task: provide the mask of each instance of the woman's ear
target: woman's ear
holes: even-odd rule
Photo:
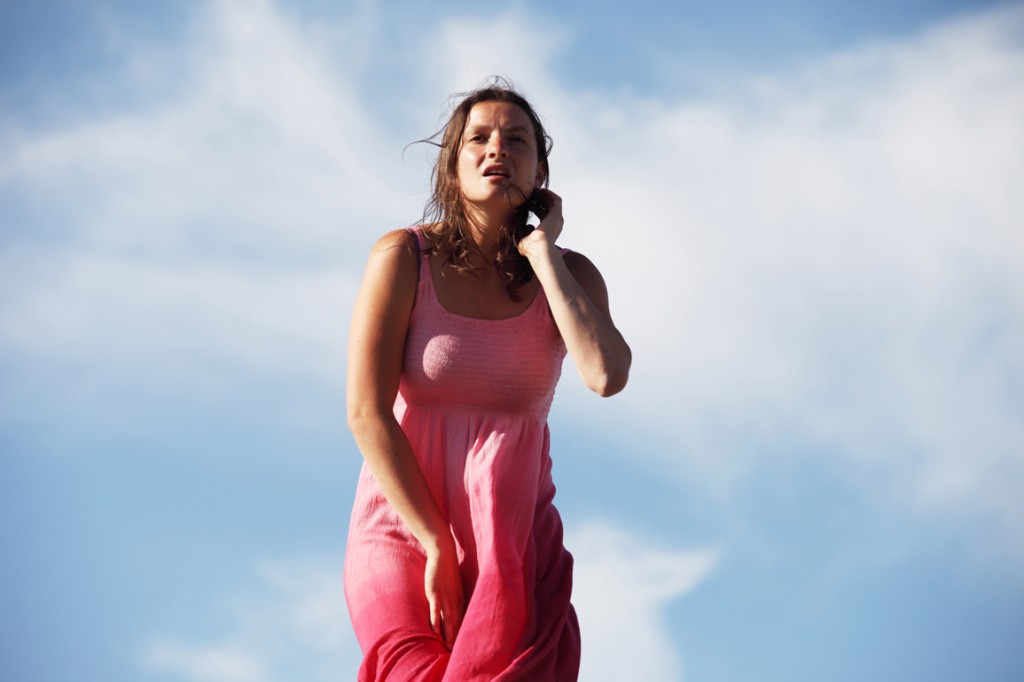
[[[544,168],[542,164],[537,164],[537,171],[534,184],[534,189],[543,187],[546,176]]]

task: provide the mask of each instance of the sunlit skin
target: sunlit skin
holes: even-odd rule
[[[507,102],[481,102],[471,109],[461,141],[457,169],[459,184],[473,223],[483,227],[482,223],[497,220],[500,225],[544,180],[543,170],[538,162],[538,152],[530,118],[519,106]]]
[[[557,198],[553,193],[539,188],[544,180],[543,168],[539,164],[535,137],[529,116],[515,104],[504,102],[481,102],[471,109],[460,142],[456,171],[466,208],[472,239],[477,248],[470,255],[470,260],[480,267],[471,272],[460,272],[445,266],[443,257],[433,257],[430,262],[438,298],[449,311],[477,318],[502,318],[514,316],[527,308],[538,285],[535,280],[522,288],[518,301],[510,298],[501,275],[488,265],[493,259],[493,250],[502,226],[508,221],[514,210],[534,192],[554,202]]]
[[[563,229],[562,200],[556,193],[540,188],[544,179],[530,117],[514,103],[478,102],[467,117],[457,161],[458,178],[465,203],[470,230],[472,273],[459,273],[444,265],[444,254],[430,255],[430,269],[439,302],[451,312],[468,317],[499,319],[519,314],[529,306],[538,286],[543,286],[549,312],[584,383],[603,397],[619,392],[626,385],[631,361],[630,349],[612,322],[604,281],[597,269],[582,253],[564,253],[555,244]],[[454,645],[466,607],[456,546],[449,524],[432,495],[407,438],[392,412],[402,372],[405,343],[418,280],[417,253],[408,247],[408,235],[400,229],[383,236],[372,251],[355,308],[350,332],[347,391],[348,423],[370,469],[387,500],[423,548],[426,557],[424,583],[431,627],[449,648]],[[517,300],[510,296],[501,275],[490,265],[501,230],[516,207],[534,192],[549,210],[533,231],[518,244],[519,252],[528,259],[535,275]],[[441,226],[424,226],[428,235]]]

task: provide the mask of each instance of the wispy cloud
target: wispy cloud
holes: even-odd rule
[[[679,644],[670,637],[665,615],[670,603],[693,589],[713,571],[719,557],[718,549],[680,550],[657,546],[613,525],[591,522],[568,536],[567,543],[576,558],[573,601],[580,619],[584,643],[580,679],[598,682],[631,679],[658,680],[682,680],[682,664]]]
[[[145,666],[155,671],[173,674],[180,679],[193,680],[197,682],[259,682],[266,679],[261,662],[250,652],[239,649],[230,645],[216,646],[190,646],[171,641],[160,641],[153,644],[145,654]]]
[[[0,342],[7,348],[71,364],[75,369],[68,382],[127,376],[148,384],[174,376],[174,382],[236,370],[305,375],[306,380],[340,392],[346,319],[370,236],[383,225],[412,220],[419,211],[419,200],[409,195],[408,169],[396,163],[400,146],[374,127],[372,113],[360,107],[354,78],[338,78],[311,36],[315,30],[288,21],[270,3],[215,3],[199,11],[195,28],[176,56],[161,56],[164,66],[187,69],[165,100],[128,105],[118,114],[60,130],[7,136],[0,166],[0,182],[20,197],[5,210],[5,247],[0,255],[3,294]],[[40,234],[32,227],[41,220],[47,227]]]
[[[148,671],[168,674],[189,682],[258,682],[264,680],[304,680],[311,682],[354,678],[361,657],[345,610],[340,559],[304,556],[258,562],[253,571],[258,579],[255,589],[249,593],[231,595],[233,625],[229,631],[208,641],[198,641],[190,634],[177,635],[164,633],[152,638],[141,653],[141,666]],[[213,616],[199,608],[198,616]],[[249,576],[243,576],[243,582],[250,583]]]
[[[263,680],[303,680],[310,682],[353,678],[361,657],[345,609],[339,560],[312,556],[259,561],[253,570],[258,579],[255,590],[231,596],[233,627],[208,641],[165,633],[152,637],[141,654],[142,668],[192,682],[259,682]],[[580,677],[595,682],[636,678],[666,680],[682,678],[677,643],[672,640],[664,615],[669,604],[695,587],[712,572],[719,557],[716,548],[690,551],[662,547],[615,525],[594,521],[571,533],[566,540],[576,559],[573,601],[580,617],[586,643]],[[215,615],[199,611],[199,618]],[[238,582],[249,583],[248,576]]]
[[[1024,53],[1018,38],[1024,12],[1017,6],[941,24],[904,40],[871,44],[794,71],[728,82],[715,97],[690,102],[545,91],[544,104],[556,110],[554,175],[567,203],[565,241],[594,257],[612,284],[613,306],[636,351],[634,382],[621,401],[649,418],[648,428],[662,434],[663,447],[636,448],[653,456],[652,466],[717,482],[724,500],[739,494],[772,459],[813,454],[831,458],[854,486],[883,505],[969,526],[988,545],[1024,559],[1024,505],[1014,491],[1024,485],[1024,425],[1017,416],[1024,407],[1024,366],[1017,348],[1024,346],[1024,245],[1018,224],[1024,201],[1015,188],[1024,177],[1024,161],[1014,150],[1024,147]]]
[[[521,80],[549,121],[556,141],[552,186],[566,197],[565,242],[594,257],[610,283],[614,309],[636,352],[634,384],[610,407],[645,425],[647,465],[716,482],[723,500],[740,493],[765,465],[763,452],[822,453],[847,472],[851,485],[884,504],[937,519],[967,519],[968,532],[1023,556],[1024,426],[1021,422],[1024,330],[1024,254],[1020,230],[1024,99],[1019,5],[946,23],[907,39],[865,46],[792,72],[724,83],[718,93],[697,101],[577,91],[551,74],[550,59],[572,42],[571,30],[541,29],[528,14],[509,14],[494,22],[436,20],[404,48],[461,82],[441,80],[410,67],[417,88],[465,89],[496,70]],[[14,221],[0,259],[3,313],[0,341],[6,349],[78,358],[82,377],[147,364],[144,345],[125,341],[152,337],[172,346],[160,360],[208,367],[274,365],[338,386],[347,309],[371,235],[417,216],[426,169],[397,161],[401,144],[414,136],[379,124],[360,71],[385,44],[369,11],[335,31],[364,34],[350,63],[339,66],[325,47],[323,28],[285,17],[272,3],[222,3],[204,11],[179,61],[192,69],[166,100],[60,131],[5,138],[0,183],[19,192],[19,204],[57,224],[45,241]],[[498,47],[484,60],[468,60],[485,45]]]
[[[1024,357],[1024,240],[1018,224],[1024,212],[1024,51],[1020,39],[1024,13],[1019,5],[949,21],[905,39],[869,44],[793,71],[724,80],[697,100],[576,87],[557,76],[551,62],[572,46],[573,32],[522,9],[489,22],[440,17],[382,32],[373,2],[338,24],[305,23],[271,2],[203,4],[186,41],[157,58],[138,53],[127,67],[153,82],[174,82],[164,93],[38,132],[29,122],[0,130],[0,189],[4,194],[0,280],[0,420],[49,426],[53,410],[85,386],[96,399],[70,408],[88,430],[108,427],[91,414],[116,396],[100,393],[111,377],[204,401],[194,383],[234,373],[273,373],[309,392],[340,391],[347,317],[368,244],[378,234],[418,216],[429,170],[417,148],[400,159],[403,144],[431,132],[445,94],[470,87],[496,71],[513,77],[534,98],[554,137],[553,187],[566,201],[565,244],[591,255],[610,283],[613,308],[636,353],[633,382],[626,394],[604,403],[562,387],[557,409],[577,412],[591,431],[621,427],[632,436],[628,466],[647,466],[669,485],[711,498],[712,515],[729,516],[737,501],[780,470],[798,472],[810,456],[838,472],[855,496],[885,510],[886,521],[920,518],[1017,576],[1024,557]],[[359,662],[343,608],[337,560],[267,561],[254,568],[261,586],[239,598],[234,627],[210,640],[189,632],[158,633],[141,656],[146,670],[187,680],[333,679]],[[648,679],[675,679],[684,662],[661,614],[714,570],[716,553],[654,546],[607,526],[591,526],[568,538],[577,558],[577,601],[586,634],[585,674],[619,671],[612,650],[643,651]],[[847,571],[857,550],[829,547]],[[624,630],[620,613],[636,612]]]

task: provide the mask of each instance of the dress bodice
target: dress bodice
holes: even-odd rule
[[[407,337],[399,395],[406,404],[444,410],[513,414],[545,418],[550,407],[566,350],[549,312],[543,288],[539,287],[530,306],[518,316],[497,320],[473,318],[453,313],[443,307],[437,297],[422,234],[417,228],[416,233],[421,249],[418,288]]]

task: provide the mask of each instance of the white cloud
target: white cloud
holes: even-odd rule
[[[168,674],[187,682],[258,682],[264,680],[300,680],[311,682],[354,678],[361,658],[345,607],[340,558],[298,557],[279,560],[264,560],[257,563],[254,572],[259,579],[256,591],[233,596],[235,622],[232,631],[215,641],[185,642],[180,636],[160,635],[150,640],[141,654],[141,664],[147,670]]]
[[[9,246],[0,257],[0,286],[5,290],[0,340],[9,346],[82,361],[84,372],[164,374],[169,366],[214,376],[221,365],[259,371],[293,371],[339,390],[347,319],[365,254],[376,231],[414,219],[420,209],[406,169],[395,164],[400,146],[373,127],[371,113],[360,108],[355,79],[339,77],[308,37],[312,30],[284,20],[270,3],[224,3],[204,8],[182,53],[162,60],[191,69],[166,99],[73,128],[4,140],[11,149],[0,162],[0,182],[19,190],[35,212],[48,213],[50,239],[39,244],[26,226],[16,226]]]
[[[163,672],[175,673],[184,679],[200,682],[257,682],[266,679],[260,661],[249,652],[238,650],[230,646],[196,647],[188,647],[172,641],[161,641],[153,644],[146,654],[145,659],[146,667]]]
[[[418,214],[417,202],[401,198],[405,179],[392,162],[397,145],[374,127],[372,113],[361,108],[356,79],[337,72],[307,36],[309,30],[288,21],[268,3],[219,2],[200,10],[195,29],[173,66],[189,73],[165,99],[66,131],[13,142],[14,149],[0,165],[0,180],[26,183],[30,191],[75,204],[75,236],[111,246],[176,255],[211,251],[220,259],[257,254],[307,256],[325,248],[337,248],[366,237],[362,221],[399,220]]]
[[[171,392],[184,378],[214,380],[225,370],[287,374],[315,390],[340,388],[348,310],[370,239],[419,215],[428,172],[416,148],[400,161],[402,144],[431,132],[445,94],[471,87],[491,73],[507,73],[531,95],[554,135],[553,186],[566,200],[565,244],[591,255],[610,283],[613,308],[635,351],[633,383],[624,395],[599,404],[576,388],[561,387],[557,409],[576,410],[590,429],[621,429],[636,438],[629,464],[652,467],[663,480],[693,475],[687,490],[719,496],[708,516],[733,514],[730,503],[764,481],[764,469],[818,452],[863,496],[956,532],[987,562],[1017,576],[1024,557],[1024,356],[1024,194],[1024,57],[1020,6],[960,18],[902,40],[870,44],[790,72],[722,82],[719,90],[697,100],[596,89],[584,92],[554,75],[550,61],[572,42],[572,31],[522,11],[483,22],[444,19],[381,31],[372,7],[334,25],[304,23],[272,3],[224,2],[201,8],[187,41],[157,58],[138,53],[129,66],[138,77],[174,84],[165,95],[56,131],[0,130],[0,190],[17,200],[2,208],[5,223],[27,205],[24,225],[5,224],[0,264],[0,410],[9,424],[37,424],[56,403],[113,375]],[[192,682],[351,679],[360,659],[342,599],[339,561],[315,558],[259,563],[259,589],[239,596],[233,628],[211,641],[187,632],[157,634],[140,656],[145,670]],[[584,631],[584,679],[679,679],[686,650],[668,631],[664,613],[715,570],[716,552],[662,548],[600,524],[568,536],[577,561],[575,598]],[[52,358],[75,366],[45,392]],[[18,375],[9,360],[28,353],[41,370]],[[829,546],[847,572],[857,551]],[[87,416],[106,395],[79,407],[95,429],[108,426]],[[760,530],[771,520],[743,519]]]
[[[573,601],[581,623],[583,650],[580,679],[594,682],[628,680],[683,680],[680,647],[670,636],[665,616],[671,602],[692,590],[712,572],[718,560],[719,551],[712,549],[684,551],[655,546],[616,526],[592,522],[568,534],[566,543],[575,557]]]
[[[528,95],[545,102],[552,99],[547,96],[561,89],[548,68],[552,57],[570,44],[571,36],[567,29],[535,15],[531,12],[520,9],[506,12],[493,21],[458,19],[444,21],[428,39],[430,43],[440,46],[441,50],[432,50],[425,53],[434,56],[423,61],[423,76],[433,73],[445,74],[439,85],[445,92],[459,92],[474,87],[493,75],[503,75],[527,90]]]
[[[751,481],[767,448],[827,452],[866,493],[928,515],[969,517],[999,544],[1019,549],[1024,513],[1024,425],[1019,421],[1024,333],[1024,240],[1019,229],[1024,181],[1024,59],[1018,38],[1024,9],[1009,7],[944,24],[904,40],[871,44],[792,72],[724,83],[719,93],[696,102],[574,90],[551,75],[549,59],[571,41],[571,32],[514,13],[485,23],[463,20],[428,24],[399,54],[418,55],[412,80],[448,91],[472,86],[490,72],[505,72],[523,83],[549,122],[556,142],[552,184],[566,199],[565,243],[590,254],[605,272],[616,313],[636,352],[633,386],[603,410],[624,411],[654,434],[637,452],[661,472],[695,464],[726,500]],[[61,206],[58,245],[6,249],[0,273],[5,302],[1,342],[10,349],[43,343],[51,354],[89,357],[106,372],[150,358],[123,340],[150,337],[172,345],[180,363],[292,366],[335,384],[347,309],[371,235],[418,215],[427,170],[394,162],[409,134],[385,128],[360,87],[376,54],[389,48],[369,11],[334,31],[283,17],[272,3],[222,3],[204,12],[180,59],[193,69],[166,101],[56,133],[6,140],[0,182],[19,189],[34,207]],[[322,37],[359,34],[350,60],[331,60]],[[456,74],[458,84],[425,72]]]
[[[1018,39],[1024,11],[1015,7],[954,21],[897,42],[874,44],[789,73],[730,84],[716,99],[692,102],[562,97],[555,105],[574,134],[557,138],[553,170],[566,201],[566,241],[593,256],[611,282],[613,306],[636,351],[633,384],[616,405],[650,417],[649,427],[662,433],[667,446],[639,448],[630,457],[654,453],[653,466],[670,471],[699,461],[699,476],[716,480],[725,499],[737,494],[769,463],[756,459],[788,447],[829,455],[869,495],[940,518],[965,517],[993,544],[1024,556],[1024,504],[1014,491],[1024,486],[1024,426],[1021,422],[1024,331],[1024,239],[1018,225],[1024,198],[1016,189],[1024,178],[1024,80],[1024,52]]]
[[[610,282],[613,308],[636,353],[632,386],[610,406],[597,406],[563,389],[560,403],[593,424],[595,411],[628,411],[659,435],[625,455],[644,458],[659,471],[694,472],[726,502],[756,480],[766,453],[790,449],[830,456],[856,487],[890,505],[941,519],[963,518],[985,542],[1024,559],[1024,502],[1014,491],[1024,486],[1024,424],[1019,420],[1024,362],[1016,348],[1024,347],[1024,237],[1018,222],[1024,210],[1024,156],[1024,51],[1018,39],[1024,9],[1011,7],[949,21],[900,40],[872,43],[789,72],[724,83],[715,95],[696,102],[574,91],[550,77],[549,61],[570,35],[532,32],[515,13],[505,22],[450,22],[424,40],[446,45],[439,59],[467,85],[492,72],[520,74],[554,134],[553,188],[566,198],[564,242],[592,256]]]
[[[140,656],[146,670],[170,674],[186,682],[259,682],[263,680],[301,680],[309,682],[354,678],[361,656],[345,610],[340,560],[315,557],[257,561],[254,572],[258,578],[258,589],[233,597],[234,627],[213,641],[186,641],[179,636],[162,634],[151,639]],[[568,534],[566,542],[575,557],[573,601],[579,617],[584,641],[581,679],[592,681],[632,679],[681,680],[680,645],[672,638],[664,615],[673,601],[696,588],[713,571],[719,556],[718,549],[680,550],[659,546],[604,522],[591,522]]]

